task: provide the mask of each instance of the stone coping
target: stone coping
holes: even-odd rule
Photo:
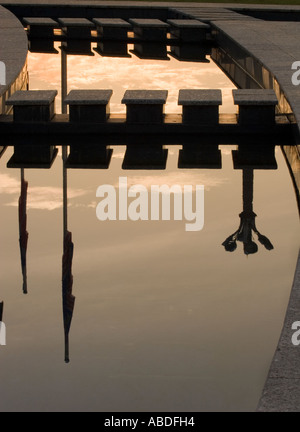
[[[158,19],[130,19],[129,21],[133,26],[143,28],[165,28],[169,28],[169,25],[166,23]]]
[[[54,100],[58,93],[56,90],[34,90],[30,91],[17,91],[7,100],[6,104],[13,106],[35,106],[50,105]]]
[[[57,22],[51,18],[47,18],[29,17],[24,17],[23,20],[25,24],[32,26],[41,26],[52,27],[54,28],[59,27]]]
[[[255,106],[262,105],[278,105],[278,100],[276,95],[273,90],[261,89],[263,90],[257,89],[252,89],[254,90],[246,89],[233,90],[234,104],[242,106],[244,105],[248,106],[251,105]]]
[[[122,100],[122,104],[135,104],[144,105],[165,104],[168,94],[168,90],[127,90],[124,95]]]
[[[189,106],[193,105],[212,106],[217,106],[222,104],[222,94],[221,90],[207,89],[179,89],[178,105]]]
[[[184,28],[191,29],[209,29],[210,27],[209,25],[200,21],[192,19],[188,20],[189,19],[169,19],[171,20],[167,20],[168,24],[169,24],[174,27],[181,29],[186,29]]]
[[[107,105],[112,97],[113,91],[111,90],[72,90],[70,92],[65,100],[65,104],[70,105]]]
[[[97,26],[104,27],[127,28],[131,28],[132,27],[130,23],[120,18],[96,18],[92,20]]]

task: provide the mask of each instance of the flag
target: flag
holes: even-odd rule
[[[63,308],[64,333],[65,335],[65,362],[68,363],[69,361],[69,332],[70,330],[75,302],[75,298],[72,294],[73,280],[72,269],[72,265],[74,245],[72,241],[72,234],[67,230],[64,239],[64,249],[62,263],[62,286]]]

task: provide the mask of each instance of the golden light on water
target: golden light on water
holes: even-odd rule
[[[148,60],[140,59],[131,53],[131,58],[113,57],[102,57],[94,51],[95,56],[67,55],[68,73],[68,91],[76,89],[113,89],[113,95],[111,101],[111,113],[125,113],[125,106],[121,104],[122,97],[127,89],[157,89],[168,90],[168,98],[166,106],[166,113],[181,113],[181,108],[177,103],[179,89],[199,88],[204,89],[222,89],[223,99],[223,104],[220,108],[220,112],[232,113],[237,111],[233,104],[232,95],[233,84],[215,64],[211,59],[209,63],[189,62],[179,61],[169,55],[169,61]],[[60,89],[60,70],[61,64],[59,43],[55,45],[60,54],[54,55],[29,53],[28,65],[30,72],[31,81],[35,83],[31,88]],[[57,106],[60,106],[60,94],[57,99]]]

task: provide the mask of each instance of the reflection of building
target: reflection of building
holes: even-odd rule
[[[239,214],[240,220],[239,229],[229,236],[222,244],[227,252],[233,252],[237,247],[237,241],[243,242],[244,252],[247,255],[256,253],[258,249],[257,243],[254,241],[253,234],[257,235],[257,239],[267,250],[271,250],[274,248],[270,240],[259,232],[256,227],[256,215],[253,210],[253,195],[254,173],[254,169],[276,169],[276,162],[274,158],[274,147],[268,147],[262,152],[258,152],[250,148],[252,163],[247,162],[247,155],[250,150],[246,147],[240,147],[239,151],[233,153],[234,159],[235,169],[242,169],[243,175],[243,212]]]

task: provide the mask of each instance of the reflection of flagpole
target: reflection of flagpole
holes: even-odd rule
[[[67,170],[65,166],[66,165],[67,155],[67,146],[62,146],[62,150],[63,168],[63,238],[65,238],[67,230],[67,218],[68,214],[67,213],[68,209],[67,208],[68,204],[67,193]]]
[[[63,147],[62,152],[63,150],[63,247],[62,270],[62,288],[63,310],[64,331],[65,343],[65,362],[69,364],[69,334],[74,310],[75,298],[72,294],[73,280],[72,269],[72,265],[74,245],[72,241],[72,234],[67,229],[67,170],[65,165],[67,154],[67,147]]]
[[[18,206],[19,220],[19,241],[21,260],[21,264],[23,279],[23,293],[27,295],[27,262],[26,258],[28,238],[28,233],[26,229],[27,227],[27,214],[26,214],[28,182],[25,181],[24,168],[21,168],[21,194],[19,198]]]

